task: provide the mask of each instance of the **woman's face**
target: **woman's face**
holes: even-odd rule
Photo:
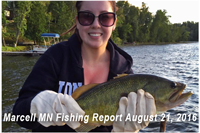
[[[76,21],[78,31],[79,29],[79,34],[83,42],[83,44],[92,48],[98,48],[102,46],[104,46],[106,47],[108,40],[110,37],[112,32],[115,28],[116,24],[116,19],[113,26],[108,27],[102,26],[99,22],[98,17],[95,17],[95,19],[93,23],[91,25],[87,26],[83,26],[78,22],[78,18],[76,16]],[[81,4],[80,12],[81,11],[86,11],[92,13],[96,16],[98,16],[102,13],[109,12],[113,12],[111,5],[111,3],[107,1],[83,1]]]

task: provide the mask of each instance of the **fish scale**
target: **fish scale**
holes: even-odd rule
[[[118,105],[118,103],[120,99],[120,94],[126,92],[124,93],[128,93],[129,92],[127,88],[131,88],[130,86],[131,84],[125,88],[120,86],[128,85],[126,79],[120,79],[122,80],[118,80],[117,83],[114,84],[111,82],[103,84],[101,84],[95,87],[89,92],[87,92],[87,97],[86,94],[83,94],[82,97],[81,97],[76,100],[77,102],[84,111],[85,111],[86,115],[92,115],[94,112],[99,114],[100,115],[113,115],[116,113]],[[90,105],[95,105],[96,108],[95,108],[91,111],[89,104]],[[100,108],[103,106],[105,108]],[[125,82],[121,81],[124,80],[125,80]],[[124,91],[125,90],[127,91]],[[111,92],[113,93],[110,93]],[[119,93],[116,93],[117,92]]]
[[[140,74],[133,74],[127,75],[118,76],[118,78],[111,80],[107,82],[96,85],[90,88],[90,87],[85,86],[77,88],[72,95],[79,105],[85,112],[85,115],[89,115],[89,120],[87,124],[81,123],[81,126],[79,128],[75,129],[76,131],[87,132],[95,128],[99,125],[109,126],[112,125],[112,120],[105,123],[102,121],[93,121],[92,117],[94,113],[105,116],[106,115],[112,116],[110,115],[115,115],[119,106],[119,100],[123,94],[128,94],[131,92],[137,92],[137,90],[142,89],[146,92],[148,92],[154,97],[156,106],[157,112],[164,112],[171,108],[179,105],[186,101],[192,94],[191,92],[186,93],[181,95],[182,91],[185,89],[185,85],[181,83],[176,82],[160,77],[154,75]],[[81,92],[84,88],[86,91]],[[178,86],[172,86],[176,84]]]

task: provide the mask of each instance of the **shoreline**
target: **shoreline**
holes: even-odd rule
[[[120,47],[127,46],[135,46],[150,45],[163,45],[170,44],[168,45],[173,44],[181,44],[192,43],[196,43],[200,41],[182,41],[180,42],[161,42],[157,43],[153,42],[140,42],[136,43],[138,42],[134,43],[127,43],[129,42],[119,45]]]
[[[135,46],[150,45],[163,45],[170,44],[168,45],[173,44],[181,44],[192,43],[196,43],[200,41],[182,41],[180,42],[161,42],[157,43],[153,42],[136,42],[132,43],[126,42],[123,44],[118,44],[116,45],[120,47],[131,46]],[[30,46],[16,46],[19,47],[26,47],[26,50],[24,50],[16,48],[10,46],[6,46],[6,47],[10,47],[13,49],[10,51],[11,50],[6,48],[6,50],[5,50],[5,46],[2,46],[1,52],[3,53],[8,52],[10,53],[15,52],[23,52],[21,53],[26,52],[30,50],[31,50]]]

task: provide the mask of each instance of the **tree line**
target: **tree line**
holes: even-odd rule
[[[39,34],[47,32],[62,34],[72,27],[75,23],[76,10],[75,5],[76,1],[2,1],[2,35],[3,41],[9,39],[15,40],[16,45],[20,38],[25,38],[33,41],[37,44],[43,41]],[[126,1],[118,1],[117,4],[118,8],[117,15],[117,26],[111,37],[118,44],[122,44],[126,42],[131,43],[138,42],[145,43],[149,42],[153,43],[166,42],[194,41],[198,41],[198,22],[189,21],[181,23],[177,23],[173,24],[169,21],[169,17],[166,10],[158,10],[154,16],[149,10],[149,6],[148,8],[143,1],[141,8],[132,5]],[[7,20],[5,14],[5,10],[9,10],[13,12],[13,21]],[[60,37],[63,40],[68,39],[74,32],[71,32]]]

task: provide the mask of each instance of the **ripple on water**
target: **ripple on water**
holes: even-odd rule
[[[138,73],[152,74],[164,77],[174,81],[181,82],[187,84],[187,86],[184,92],[192,91],[193,95],[183,104],[175,108],[171,109],[167,111],[172,118],[176,118],[178,113],[190,115],[189,114],[198,114],[199,94],[199,56],[199,52],[198,43],[189,43],[187,44],[180,44],[156,46],[141,46],[125,48],[123,49],[129,53],[130,53],[133,59],[133,69],[135,73],[140,74]],[[189,121],[175,122],[167,122],[166,132],[172,132],[199,132],[198,123],[198,118],[196,121],[192,121],[188,122]],[[141,131],[143,132],[147,131],[148,132],[159,132],[159,122],[154,122],[156,123],[151,123],[148,127]]]
[[[2,59],[2,119],[5,112],[6,113],[11,113],[15,102],[18,96],[19,91],[24,82],[26,78],[27,77],[36,61],[39,57],[34,57],[18,56],[3,56]],[[2,131],[5,132],[20,132],[31,131],[24,128],[20,127],[14,122],[2,122]]]
[[[186,114],[198,114],[199,106],[198,107],[199,101],[199,85],[198,83],[199,79],[198,74],[199,76],[199,52],[198,43],[189,43],[187,44],[182,44],[160,45],[155,46],[155,45],[128,47],[122,47],[126,52],[130,54],[133,59],[133,67],[134,73],[139,74],[141,73],[146,74],[152,74],[167,78],[176,81],[186,83],[187,87],[185,91],[193,91],[194,94],[183,104],[179,106],[169,110],[165,113],[170,113],[170,119],[177,119],[177,113]],[[3,56],[2,59],[2,114],[7,112],[11,112],[15,101],[18,96],[19,91],[24,81],[30,72],[32,68],[36,61],[40,57],[31,57],[19,56],[13,57],[7,56]],[[173,122],[167,121],[166,130],[168,132],[199,132],[198,121],[199,123],[198,115],[196,121],[189,121]],[[2,132],[25,132],[30,130],[18,126],[15,122],[2,122]],[[160,126],[160,121],[156,121],[150,123],[148,127],[140,132],[159,132]]]

